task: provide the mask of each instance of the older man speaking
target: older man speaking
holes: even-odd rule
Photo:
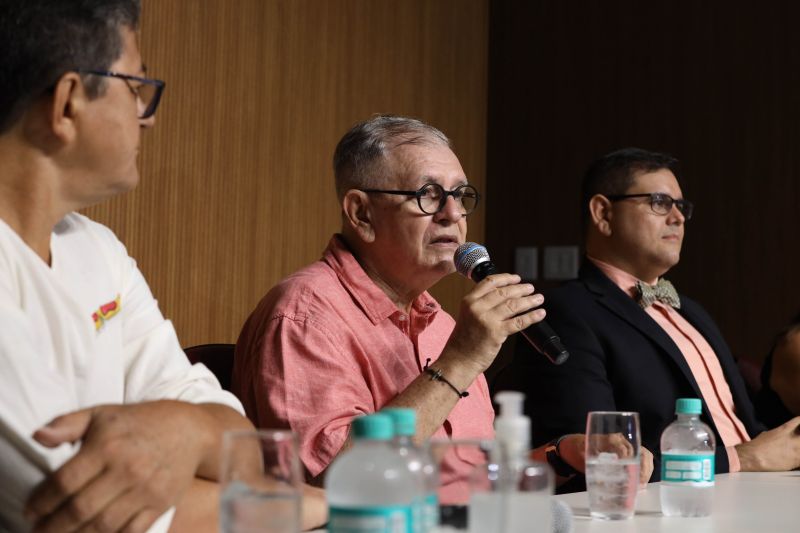
[[[331,240],[321,259],[283,280],[266,295],[246,323],[238,341],[233,384],[248,413],[262,427],[289,427],[300,436],[300,455],[310,478],[319,478],[333,459],[349,445],[349,428],[353,417],[391,406],[413,407],[418,413],[418,437],[492,438],[493,411],[483,371],[490,365],[507,336],[543,319],[542,297],[516,275],[500,274],[488,277],[463,298],[457,322],[445,312],[427,290],[454,270],[453,253],[465,239],[468,215],[478,206],[479,192],[470,185],[447,137],[440,131],[417,120],[395,116],[377,116],[353,127],[339,142],[334,157],[336,188],[342,211],[342,229]],[[482,458],[451,454],[442,464],[442,480],[445,487]]]

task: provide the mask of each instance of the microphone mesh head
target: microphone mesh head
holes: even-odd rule
[[[482,245],[472,242],[466,242],[457,248],[454,255],[454,263],[457,270],[460,274],[468,278],[473,268],[478,264],[490,260],[488,250]]]
[[[552,529],[553,533],[573,533],[573,514],[569,505],[560,500],[552,499],[551,501],[552,517]]]
[[[553,499],[549,501],[553,512],[553,533],[572,533],[572,510],[570,506],[560,500]]]

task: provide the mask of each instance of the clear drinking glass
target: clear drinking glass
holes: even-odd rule
[[[531,532],[531,524],[536,524],[537,531],[550,531],[552,516],[551,505],[554,477],[546,464],[526,460],[506,461],[498,456],[497,443],[493,441],[469,440],[431,440],[430,445],[431,454],[440,466],[440,523],[437,533],[468,531],[472,533],[515,533],[519,531]]]
[[[472,490],[469,509],[469,532],[474,533],[496,532],[509,533],[530,533],[534,523],[537,531],[548,532],[552,531],[552,517],[551,502],[555,478],[546,464],[528,460],[516,461],[499,460],[474,468],[472,476]]]
[[[282,430],[228,431],[223,435],[221,469],[222,492],[220,498],[220,532],[225,533],[298,533],[301,529],[301,477],[296,438],[290,431]]]
[[[438,492],[439,506],[439,526],[434,532],[441,533],[468,530],[468,519],[473,479],[473,472],[476,467],[485,466],[489,461],[489,452],[493,445],[493,441],[474,439],[432,439],[429,443],[429,450],[432,458],[439,468],[439,479],[440,487]]]
[[[638,412],[590,412],[587,417],[586,438],[586,481],[591,517],[608,520],[627,519],[632,517],[634,513],[639,479],[641,439]]]

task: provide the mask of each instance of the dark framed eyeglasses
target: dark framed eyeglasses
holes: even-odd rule
[[[694,206],[692,202],[682,199],[675,199],[664,193],[643,193],[641,194],[611,195],[606,196],[611,202],[633,198],[648,198],[650,206],[653,212],[659,215],[665,215],[669,214],[674,204],[687,221],[692,218]]]
[[[467,216],[477,208],[480,196],[476,188],[470,185],[462,185],[450,191],[446,191],[441,185],[434,183],[429,183],[414,191],[370,189],[357,189],[362,192],[408,196],[416,198],[420,209],[424,214],[431,215],[437,214],[445,207],[448,197],[452,196],[460,208],[461,215]]]
[[[131,75],[108,71],[79,69],[79,73],[108,77],[118,78],[123,80],[141,105],[138,118],[143,119],[147,119],[154,115],[158,106],[166,83],[162,80],[145,78]],[[139,83],[135,87],[131,82]]]

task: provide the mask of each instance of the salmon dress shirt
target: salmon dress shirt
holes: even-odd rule
[[[237,344],[232,388],[242,401],[248,416],[261,428],[289,428],[298,435],[300,457],[310,477],[318,476],[331,463],[348,437],[349,427],[354,417],[378,411],[400,393],[421,373],[428,357],[433,361],[439,357],[456,323],[426,291],[413,302],[410,314],[401,311],[369,277],[352,254],[341,236],[335,234],[320,260],[291,275],[269,291],[246,322]],[[468,397],[460,399],[444,423],[433,435],[433,439],[492,439],[494,414],[485,377],[481,375],[470,385]],[[466,487],[463,482],[475,465],[484,463],[483,455],[468,447],[455,447],[444,457],[441,467],[441,501],[446,504],[463,498]]]

